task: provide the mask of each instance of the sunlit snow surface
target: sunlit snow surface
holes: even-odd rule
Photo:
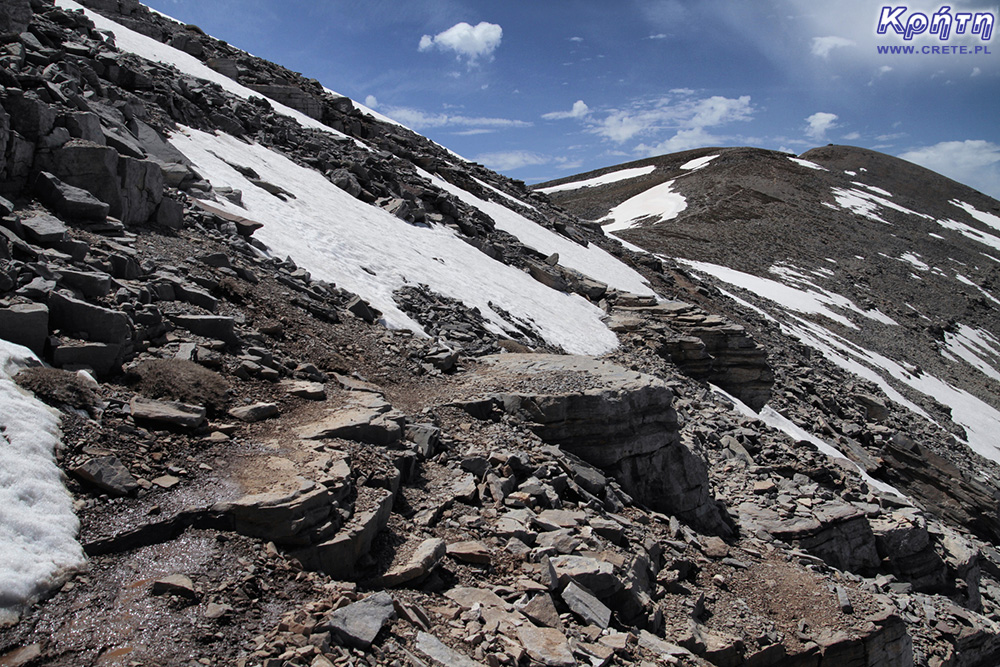
[[[710,156],[705,156],[691,160],[680,166],[680,170],[692,171],[700,169],[708,165],[713,160],[720,155],[708,155]]]
[[[326,280],[360,295],[382,311],[390,327],[422,329],[395,305],[391,292],[404,285],[427,284],[432,290],[478,308],[497,331],[515,329],[488,305],[491,301],[542,335],[547,341],[577,354],[601,354],[618,346],[616,337],[601,320],[604,312],[578,295],[569,295],[547,288],[522,271],[492,260],[446,228],[413,226],[382,210],[355,199],[314,170],[302,167],[260,145],[245,143],[225,134],[214,135],[186,128],[169,139],[215,187],[228,186],[242,191],[245,209],[223,201],[215,204],[265,225],[255,234],[279,256],[289,255],[316,278]],[[226,161],[254,169],[260,177],[292,193],[296,198],[284,201],[251,183]],[[564,240],[586,254],[582,270],[596,278],[610,283],[632,271],[619,262],[613,275],[595,272],[596,248],[588,250]],[[573,249],[538,241],[540,251],[569,253]],[[638,288],[640,277],[636,273],[622,280],[631,288]],[[525,226],[562,239],[527,220]],[[486,203],[513,216],[517,215],[499,204]],[[522,239],[530,245],[536,245],[532,239]]]
[[[971,205],[959,200],[951,200],[949,203],[964,210],[975,219],[999,231],[1000,231],[1000,217],[991,213],[980,211]]]
[[[655,164],[645,167],[633,168],[620,170],[589,179],[585,180],[562,184],[540,189],[541,192],[548,194],[565,191],[574,190],[587,187],[594,187],[627,180],[652,173],[656,168]]]
[[[830,443],[808,432],[767,405],[758,413],[737,398],[715,385],[710,385],[711,389],[733,403],[736,410],[746,416],[760,420],[769,426],[786,434],[796,441],[806,441],[814,445],[820,453],[853,469],[873,488],[905,499],[907,497],[893,486],[873,478],[858,465],[845,456],[840,450]]]
[[[673,191],[674,181],[669,181],[648,189],[613,208],[600,222],[606,232],[615,232],[630,228],[644,220],[657,221],[666,221],[677,217],[687,206],[686,199],[679,193]]]
[[[793,157],[789,157],[788,159],[797,164],[801,166],[815,170],[824,171],[829,171],[826,168],[813,162],[804,159]]]
[[[85,555],[76,539],[80,523],[73,512],[72,499],[63,484],[61,472],[53,458],[60,441],[59,417],[55,412],[16,386],[11,378],[21,369],[38,360],[28,349],[0,339],[0,625],[15,618],[19,607],[58,583],[68,571],[83,564]]]
[[[851,342],[817,323],[792,315],[789,311],[818,314],[833,320],[826,296],[813,294],[776,282],[707,263],[685,261],[695,272],[708,275],[761,296],[771,303],[771,308],[754,308],[779,321],[783,332],[818,350],[834,364],[879,386],[889,399],[932,421],[932,417],[893,386],[890,379],[929,397],[950,408],[952,421],[965,429],[969,446],[982,456],[1000,462],[1000,411],[966,391],[954,387],[942,379],[914,369]],[[996,341],[968,328],[960,328],[949,348],[953,354],[963,357],[981,371],[988,374],[981,366],[989,365],[983,357],[997,351]]]

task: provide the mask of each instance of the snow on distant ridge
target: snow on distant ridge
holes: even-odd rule
[[[58,414],[18,387],[11,378],[22,368],[40,363],[30,350],[0,339],[0,625],[17,618],[20,607],[59,583],[65,575],[85,562],[83,551],[76,539],[80,524],[73,511],[72,498],[64,486],[61,472],[53,459],[61,438]]]
[[[822,166],[813,162],[803,159],[795,157],[789,157],[788,159],[797,164],[801,166],[806,167],[810,169],[822,171],[830,171]]]
[[[705,156],[691,160],[680,166],[680,170],[693,171],[703,168],[708,165],[713,160],[720,156],[717,154],[715,155]]]
[[[633,227],[641,220],[658,218],[658,221],[666,221],[677,217],[687,206],[686,199],[679,193],[672,191],[674,181],[669,181],[648,189],[613,208],[609,212],[601,221],[605,232],[615,232]]]
[[[949,202],[951,204],[964,210],[970,215],[979,221],[999,231],[1000,231],[1000,217],[991,213],[980,211],[971,205],[956,199]]]
[[[646,167],[631,168],[612,172],[586,180],[562,184],[540,189],[539,191],[547,194],[578,189],[588,187],[594,187],[627,180],[652,173],[656,169],[656,165],[650,165]]]
[[[364,203],[332,184],[319,172],[298,165],[283,156],[260,145],[244,142],[226,134],[215,135],[188,128],[171,136],[170,143],[190,159],[198,171],[217,187],[230,186],[243,192],[244,209],[224,201],[213,204],[265,224],[256,234],[278,254],[291,256],[317,279],[327,280],[362,296],[383,312],[387,325],[419,331],[423,329],[397,306],[391,293],[404,285],[425,284],[438,293],[454,298],[478,309],[497,333],[515,328],[488,305],[494,303],[534,329],[549,342],[577,354],[602,354],[618,346],[617,338],[602,321],[605,312],[579,296],[557,292],[535,281],[527,273],[488,258],[446,227],[414,227],[381,209]],[[248,181],[226,161],[254,169],[264,179],[289,191],[295,198],[285,202]],[[585,265],[580,268],[599,280],[615,284],[615,275],[597,275]],[[638,287],[636,278],[626,277],[624,264],[618,263],[622,279],[630,287]],[[593,263],[599,256],[595,247],[586,257],[585,263]],[[525,219],[532,228],[558,236]],[[495,203],[485,202],[514,215],[513,211]],[[554,250],[569,255],[572,248]],[[588,250],[565,239],[566,244]]]

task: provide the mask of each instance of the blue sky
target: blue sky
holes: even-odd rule
[[[513,177],[534,183],[653,155],[706,146],[753,146],[799,152],[828,143],[857,145],[905,157],[1000,198],[1000,37],[953,31],[945,41],[926,32],[906,41],[890,27],[885,35],[875,34],[883,3],[866,0],[616,0],[541,0],[535,3],[470,0],[351,0],[150,0],[149,5],[250,52],[300,72],[403,123],[460,154]],[[976,0],[952,1],[951,16],[967,12],[1000,18],[998,5]],[[902,25],[919,9],[932,18],[941,4],[906,5]],[[915,46],[916,54],[879,54],[877,46]],[[919,53],[925,47],[962,47],[971,53]]]

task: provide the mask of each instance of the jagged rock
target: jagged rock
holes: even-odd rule
[[[124,349],[122,345],[92,342],[74,341],[70,340],[56,345],[52,351],[52,362],[54,366],[70,370],[83,369],[91,369],[99,377],[109,376],[120,370]]]
[[[705,463],[679,442],[672,393],[665,383],[655,378],[587,357],[508,354],[480,358],[486,368],[475,372],[483,385],[498,387],[494,396],[507,412],[524,416],[543,440],[558,444],[586,461],[613,474],[627,491],[654,508],[682,517],[707,532],[729,535],[733,532],[730,518],[712,497]],[[506,393],[502,388],[514,378],[529,378],[540,387],[537,392]],[[570,391],[546,391],[546,379],[551,376],[574,377],[577,388]]]
[[[416,649],[443,667],[483,667],[482,663],[477,662],[460,653],[448,647],[436,637],[425,632],[417,632]]]
[[[7,308],[0,309],[0,338],[27,347],[37,354],[42,354],[48,332],[49,310],[44,304],[15,304]]]
[[[0,7],[0,33],[21,33],[26,29],[32,17],[32,10],[28,0],[9,0]]]
[[[116,456],[103,456],[93,458],[72,469],[73,474],[96,486],[105,492],[115,496],[130,495],[138,490],[139,486],[133,476]]]
[[[230,344],[238,341],[235,331],[235,321],[232,317],[208,315],[175,315],[170,318],[178,326],[196,335],[211,339],[220,340]]]
[[[518,638],[530,657],[548,667],[573,667],[577,664],[565,635],[557,629],[551,628],[541,628],[533,626],[523,626],[517,629]]]
[[[65,224],[53,216],[39,212],[20,220],[20,225],[25,233],[26,238],[29,242],[42,245],[50,245],[65,239],[69,230]]]
[[[447,591],[445,595],[463,608],[470,609],[476,605],[480,605],[484,607],[494,607],[504,609],[508,608],[508,604],[494,592],[480,588],[466,587],[456,587]]]
[[[566,586],[575,581],[602,599],[609,597],[622,590],[624,585],[619,577],[614,574],[614,568],[611,563],[584,556],[570,555],[561,555],[550,558],[550,562],[554,568],[561,586]]]
[[[518,610],[534,622],[540,625],[557,629],[563,631],[563,624],[551,596],[547,593],[542,593],[534,597],[528,602],[522,606],[518,606]]]
[[[359,601],[336,610],[330,615],[327,624],[340,639],[349,645],[368,650],[375,641],[379,633],[396,615],[392,596],[383,591],[375,593]]]
[[[176,574],[154,580],[152,587],[153,595],[172,594],[196,600],[199,596],[194,584],[188,576],[180,574]]]
[[[111,275],[97,271],[81,271],[60,268],[58,272],[59,282],[78,290],[87,298],[100,298],[110,293],[111,287]]]
[[[337,536],[328,541],[294,552],[293,556],[297,558],[307,567],[325,572],[334,578],[353,578],[356,574],[356,565],[361,556],[369,552],[373,539],[387,524],[391,512],[394,495],[389,490],[364,486],[359,492],[355,513]],[[367,508],[363,510],[357,510],[359,506]]]
[[[205,422],[206,416],[206,409],[202,406],[198,406],[172,401],[159,401],[138,396],[134,396],[129,403],[131,413],[134,419],[148,421],[191,429],[197,428]]]
[[[304,439],[315,440],[333,438],[341,438],[382,445],[398,442],[403,432],[399,422],[401,418],[381,396],[374,393],[351,397],[345,408],[329,410],[328,416],[316,422],[298,428],[297,433]]]
[[[418,580],[428,575],[446,554],[446,543],[441,538],[429,538],[420,544],[406,563],[391,569],[382,576],[382,584],[389,587],[396,587],[412,581]]]
[[[278,405],[274,403],[258,403],[231,409],[230,408],[229,413],[232,417],[242,421],[252,423],[262,421],[276,416],[280,414],[280,409]]]
[[[573,581],[570,581],[562,591],[560,596],[573,613],[580,617],[586,623],[603,629],[607,628],[610,622],[612,611],[606,606],[593,594]]]
[[[291,493],[274,492],[250,495],[233,502],[220,503],[213,507],[213,512],[226,516],[235,532],[292,546],[309,544],[315,534],[339,528],[339,516],[334,511],[339,499],[334,490],[322,484],[303,480],[299,488]]]
[[[291,395],[311,400],[324,401],[327,397],[326,388],[324,384],[320,383],[304,381],[292,381],[285,384],[287,392]]]
[[[110,209],[108,204],[99,200],[86,190],[65,183],[52,174],[42,171],[35,182],[35,189],[41,201],[60,214],[76,219],[102,221],[106,219]]]
[[[489,547],[480,541],[464,541],[462,542],[455,542],[447,544],[446,552],[448,556],[460,561],[476,564],[482,564],[486,565],[490,564],[492,559]]]
[[[93,305],[53,291],[49,298],[50,326],[68,333],[83,333],[87,340],[118,345],[122,345],[131,339],[131,326],[128,316],[122,312]]]

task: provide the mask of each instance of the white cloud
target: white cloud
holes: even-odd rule
[[[680,130],[701,129],[733,122],[750,120],[754,112],[749,96],[731,98],[713,96],[708,98],[675,100],[665,97],[649,102],[635,104],[629,110],[614,110],[592,126],[591,131],[618,144],[637,136],[653,134],[667,130]]]
[[[843,48],[853,46],[856,44],[853,40],[836,36],[827,36],[823,37],[814,37],[812,43],[811,52],[815,55],[822,58],[827,59],[831,51],[836,48]]]
[[[368,107],[372,109],[376,109],[379,105],[377,98],[373,95],[366,96],[364,104]]]
[[[677,131],[671,138],[653,145],[641,144],[637,146],[635,150],[637,154],[648,157],[657,155],[661,155],[716,145],[722,142],[722,138],[707,132],[700,127]]]
[[[428,51],[435,47],[441,50],[455,52],[459,60],[464,60],[471,65],[476,63],[479,58],[489,58],[499,46],[502,39],[502,29],[499,25],[486,22],[479,22],[475,27],[465,22],[460,22],[435,36],[423,35],[417,48],[421,51]]]
[[[569,40],[576,43],[580,43],[584,41],[585,40],[581,37],[576,36],[568,38]]]
[[[942,142],[931,146],[913,149],[898,156],[904,159],[913,162],[977,189],[993,198],[1000,198],[1000,145],[986,140],[967,140]]]
[[[551,112],[542,115],[542,118],[548,120],[556,120],[585,117],[589,112],[589,107],[581,100],[577,100],[573,105],[571,110],[567,112]]]
[[[422,110],[406,107],[383,107],[382,112],[391,118],[415,130],[445,127],[464,127],[468,128],[489,129],[523,128],[533,126],[530,122],[512,119],[483,117],[472,117],[455,114],[439,113],[429,113]]]
[[[647,39],[652,40],[661,40],[665,39],[669,36],[668,35],[664,33],[657,33],[659,34],[654,34],[647,37]]]
[[[974,67],[970,76],[972,77],[976,77],[980,75],[982,71],[980,67]]]
[[[507,151],[505,152],[496,152],[483,154],[476,156],[476,161],[481,163],[492,169],[500,172],[517,169],[523,167],[547,164],[552,161],[550,158],[540,154],[528,151]]]
[[[813,114],[806,119],[808,125],[805,131],[806,135],[816,141],[824,141],[826,132],[836,127],[838,127],[835,122],[838,118],[836,114],[824,112],[818,112]]]
[[[856,132],[852,132],[843,136],[843,140],[854,141],[860,139],[861,137],[860,133]]]
[[[879,68],[878,73],[881,75],[883,75],[892,71],[893,71],[893,67],[886,65],[884,65]]]

